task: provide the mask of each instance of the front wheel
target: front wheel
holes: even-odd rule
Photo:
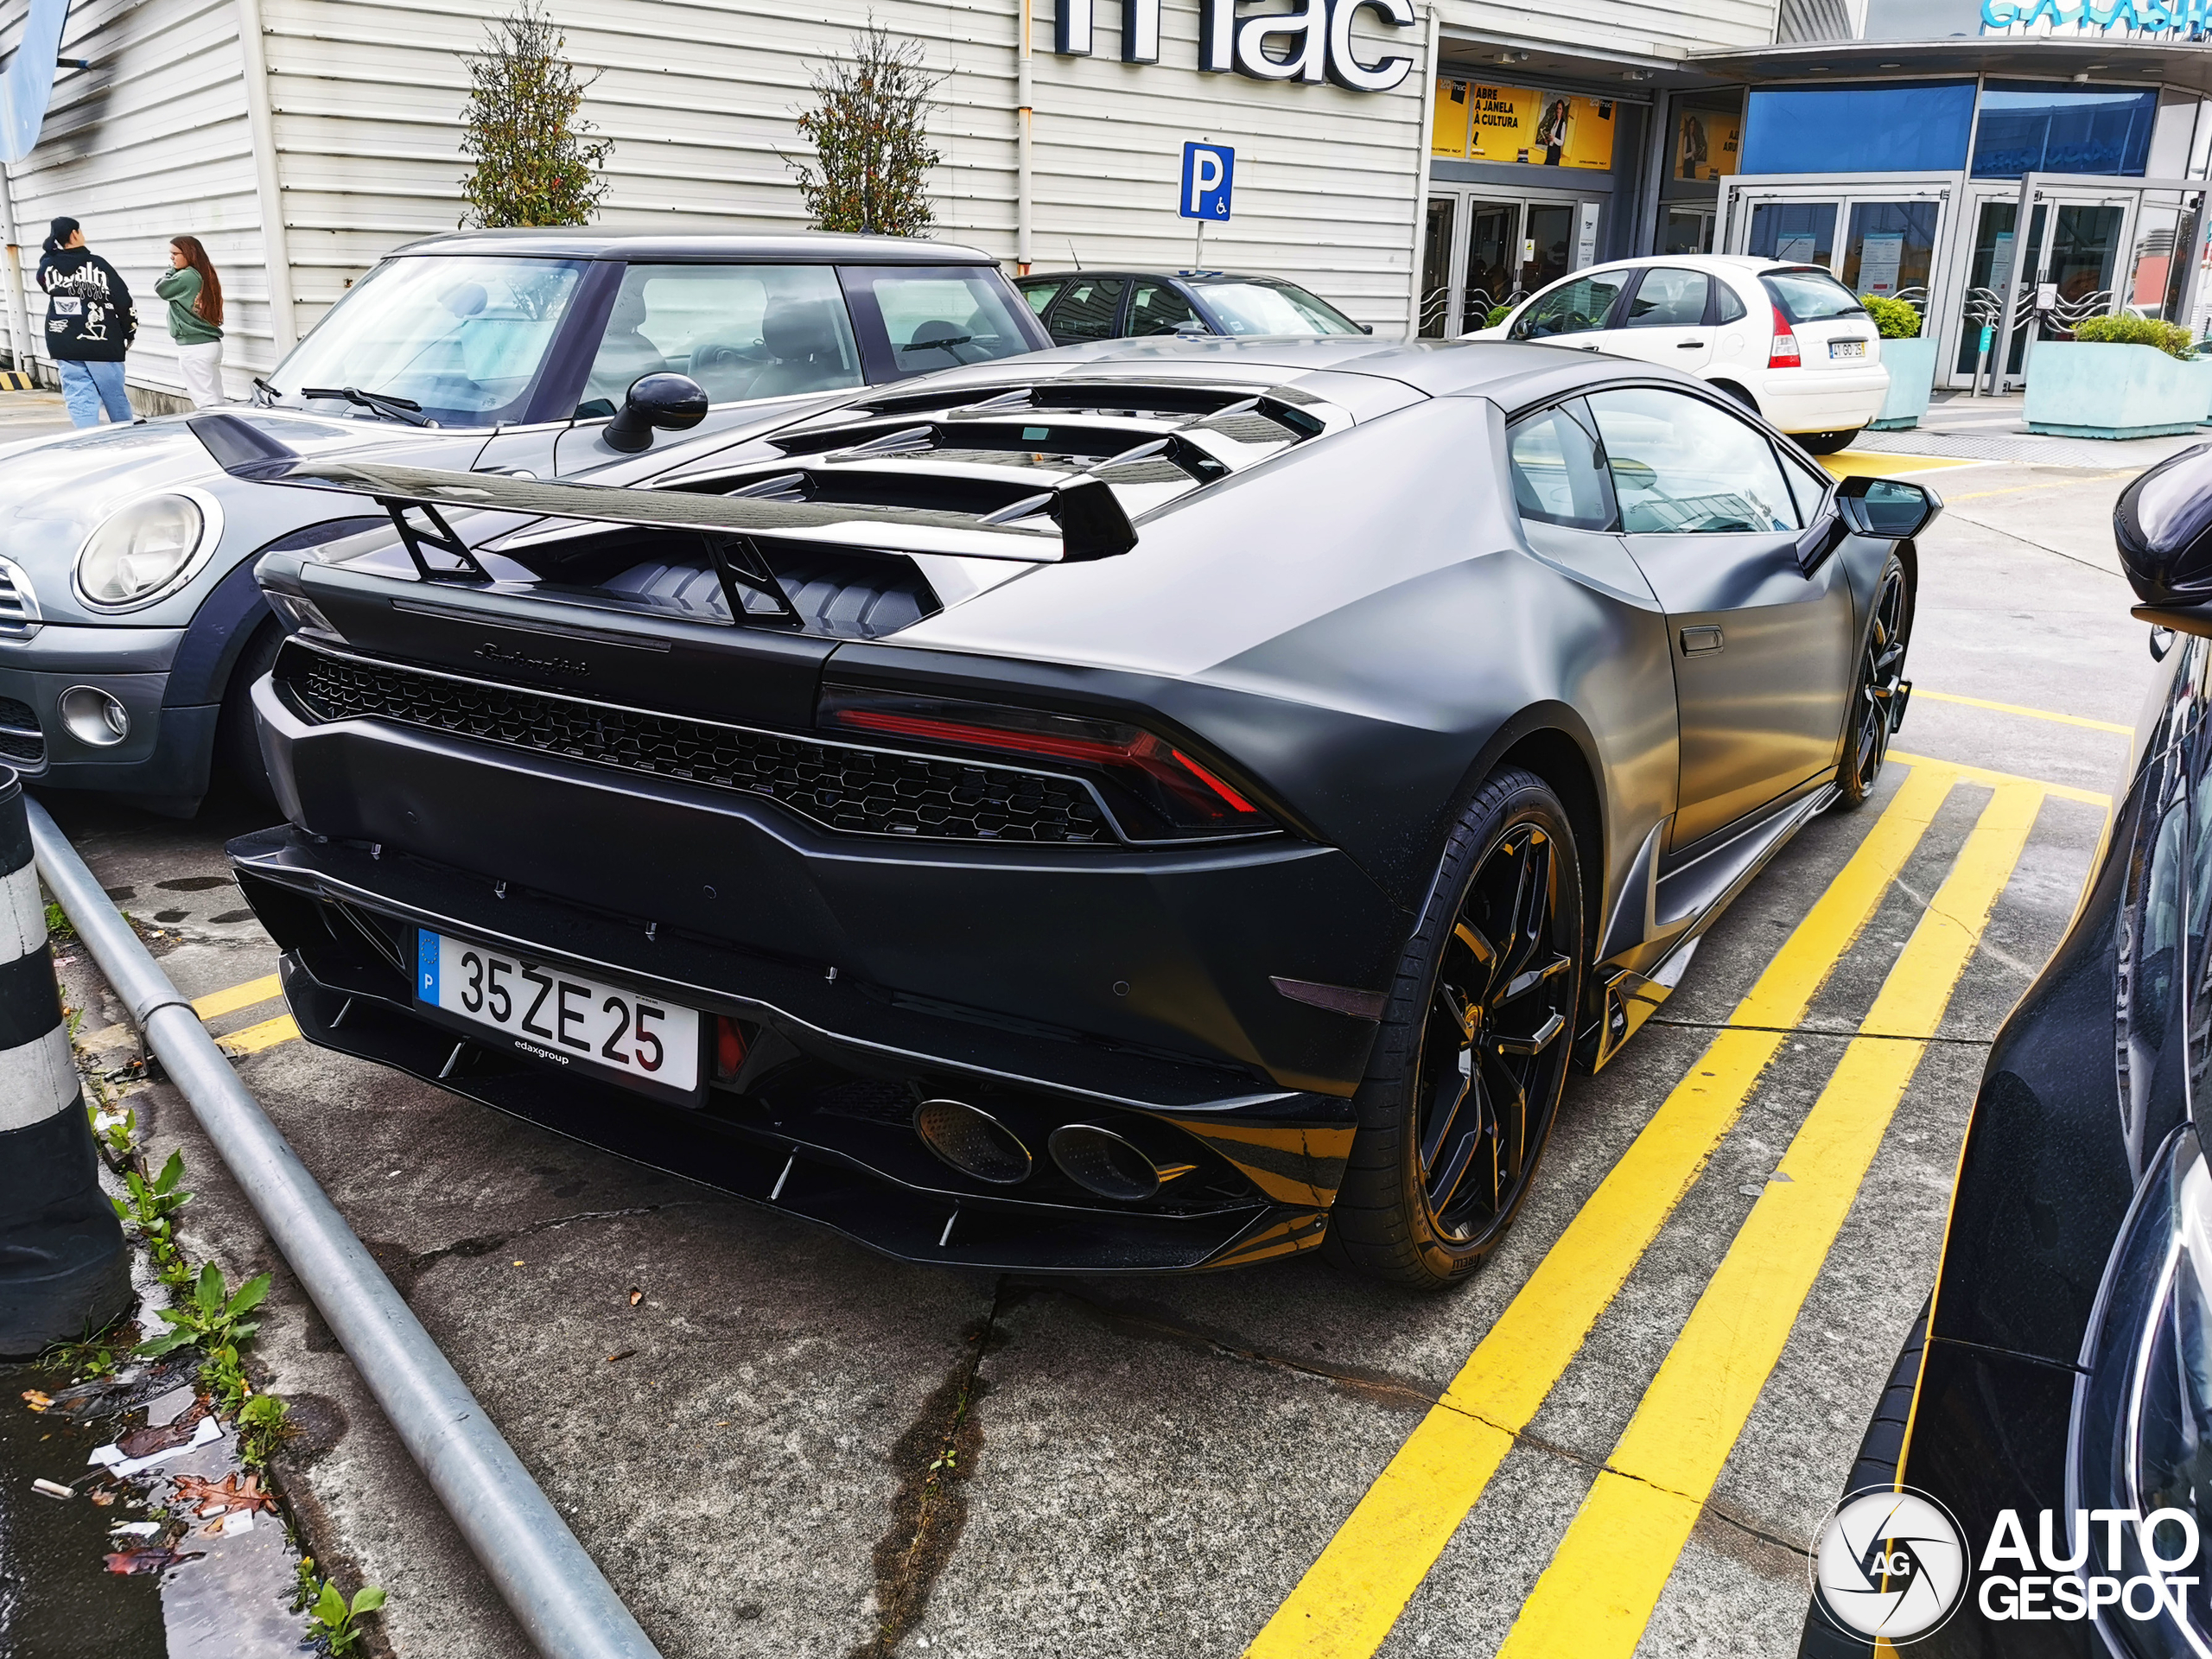
[[[1861,434],[1862,429],[1795,434],[1791,435],[1799,446],[1813,455],[1827,455],[1845,450]]]
[[[1375,1277],[1414,1288],[1444,1289],[1466,1278],[1505,1234],[1531,1185],[1566,1084],[1585,954],[1578,852],[1572,827],[1558,796],[1536,775],[1511,766],[1497,772],[1477,792],[1453,831],[1425,912],[1403,955],[1364,1079],[1357,1095],[1361,1121],[1326,1236],[1338,1262]]]
[[[1893,554],[1885,563],[1877,584],[1872,610],[1853,690],[1837,781],[1843,809],[1854,809],[1869,798],[1878,778],[1900,711],[1896,700],[1902,686],[1911,619],[1910,597],[1901,563]]]

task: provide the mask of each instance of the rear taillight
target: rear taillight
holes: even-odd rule
[[[820,726],[899,742],[957,748],[992,756],[1005,764],[1033,763],[1094,781],[1127,837],[1139,841],[1269,832],[1279,827],[1210,760],[1200,760],[1184,747],[1132,723],[958,699],[829,684],[823,692],[817,713]]]
[[[734,1083],[742,1068],[749,1047],[744,1027],[728,1016],[717,1015],[715,1019],[715,1037],[714,1077],[717,1083]]]
[[[1800,349],[1790,322],[1777,306],[1773,311],[1773,335],[1768,367],[1771,369],[1802,367]]]

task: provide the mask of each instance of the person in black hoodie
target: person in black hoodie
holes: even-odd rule
[[[64,396],[73,424],[79,429],[98,425],[103,407],[111,423],[132,424],[134,416],[125,393],[124,358],[136,334],[137,316],[127,285],[111,264],[87,249],[78,220],[60,216],[52,220],[37,273],[37,283],[48,297],[45,346],[59,365]]]

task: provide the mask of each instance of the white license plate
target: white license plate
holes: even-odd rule
[[[702,1050],[699,1013],[426,930],[419,930],[416,993],[419,1001],[467,1022],[500,1032],[521,1052],[567,1066],[582,1062],[651,1089],[690,1093],[697,1088]]]
[[[1832,359],[1863,359],[1866,354],[1866,343],[1861,340],[1834,340],[1829,343],[1829,354]]]

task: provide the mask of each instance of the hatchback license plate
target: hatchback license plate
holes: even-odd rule
[[[1863,359],[1866,353],[1866,341],[1859,340],[1834,340],[1829,343],[1829,353],[1832,359]]]
[[[652,1092],[693,1093],[697,1089],[701,1059],[701,1016],[696,1012],[467,942],[418,929],[417,999],[452,1017],[503,1033],[518,1052],[565,1065],[582,1060]]]

